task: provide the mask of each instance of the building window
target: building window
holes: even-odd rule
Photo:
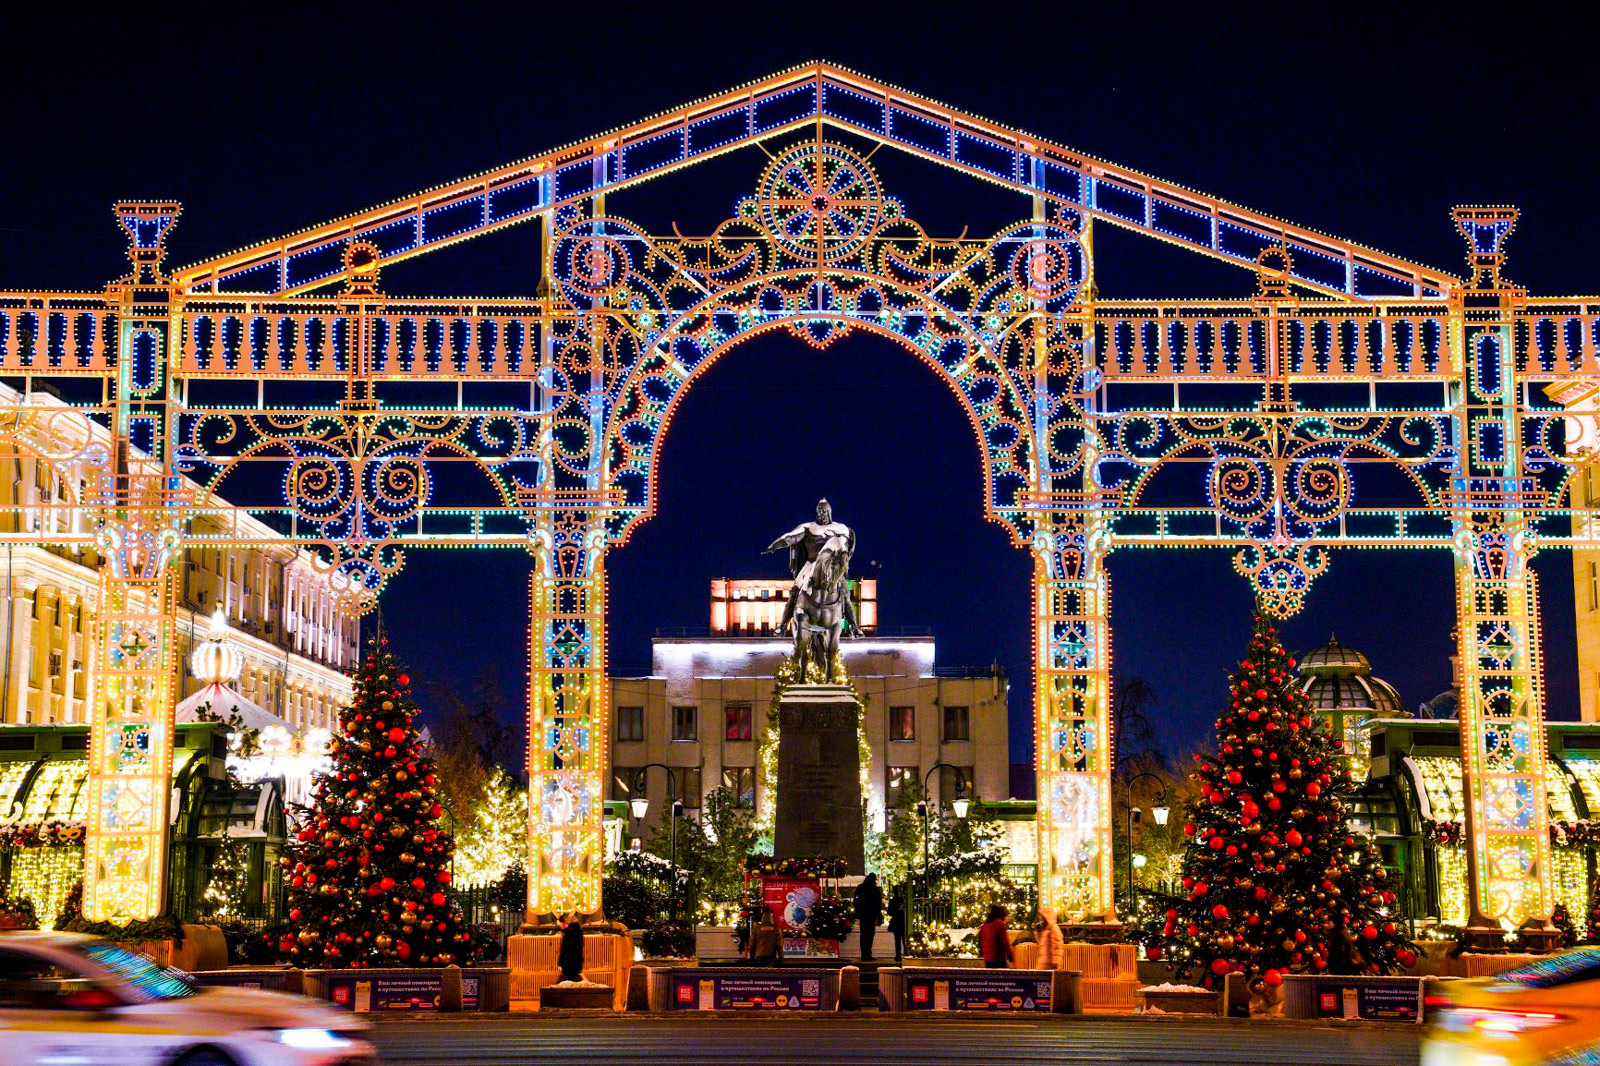
[[[674,767],[674,780],[678,787],[677,798],[686,809],[699,809],[702,802],[702,770],[698,767]]]
[[[750,809],[755,807],[755,772],[753,767],[726,767],[723,771],[723,786],[728,792],[738,807]]]
[[[910,741],[914,739],[915,706],[891,706],[889,710],[889,740],[894,741]]]
[[[1588,568],[1590,611],[1600,610],[1600,563],[1592,561],[1588,563]]]
[[[957,769],[952,766],[945,766],[940,768],[940,788],[939,799],[942,804],[947,805],[959,797],[974,798],[974,773],[972,767],[961,767],[958,777]]]
[[[617,714],[617,741],[644,741],[644,708],[637,706],[625,706],[619,708]]]
[[[887,771],[885,794],[885,805],[887,809],[895,809],[905,806],[905,795],[913,789],[918,780],[919,767],[889,767]]]
[[[725,707],[725,740],[730,741],[748,741],[752,739],[752,709],[749,703],[730,704]]]
[[[690,705],[681,705],[673,707],[673,729],[672,740],[677,741],[692,741],[697,739],[697,707]]]
[[[49,667],[48,672],[50,677],[55,678],[61,676],[61,654],[57,651],[51,651],[49,654]]]
[[[638,768],[633,767],[613,766],[612,799],[617,800],[626,800],[631,798],[633,794],[633,789],[638,777]]]
[[[944,708],[944,733],[943,738],[946,742],[970,740],[969,708],[965,706],[948,706]]]

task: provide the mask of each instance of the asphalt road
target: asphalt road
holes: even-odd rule
[[[1082,1017],[1041,1019],[886,1017],[869,1015],[770,1018],[683,1016],[564,1017],[549,1015],[391,1019],[377,1020],[374,1037],[386,1064],[400,1066],[475,1066],[481,1064],[797,1063],[812,1066],[901,1063],[932,1064],[1000,1063],[1107,1064],[1179,1063],[1189,1066],[1291,1064],[1295,1066],[1415,1066],[1419,1058],[1417,1026],[1184,1018]]]

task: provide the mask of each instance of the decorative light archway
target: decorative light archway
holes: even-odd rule
[[[601,797],[607,751],[604,553],[653,510],[658,444],[678,397],[722,349],[765,330],[782,328],[817,346],[864,328],[912,345],[961,397],[984,449],[988,512],[1035,554],[1034,624],[1042,895],[1076,920],[1113,920],[1107,841],[1110,633],[1103,558],[1110,549],[1224,547],[1271,611],[1294,613],[1334,546],[1451,550],[1457,560],[1474,925],[1550,914],[1539,637],[1530,557],[1541,546],[1593,545],[1592,523],[1574,525],[1562,415],[1533,389],[1588,395],[1600,370],[1600,304],[1529,296],[1500,275],[1514,208],[1458,208],[1472,271],[1464,279],[1281,221],[987,122],[823,62],[793,69],[609,134],[169,273],[162,266],[176,203],[118,204],[134,270],[99,293],[0,293],[0,374],[99,380],[103,399],[65,417],[109,428],[113,443],[85,500],[106,565],[92,684],[91,806],[85,909],[91,917],[142,918],[161,910],[175,654],[171,558],[186,547],[260,543],[215,495],[219,481],[255,462],[280,472],[283,498],[245,507],[289,542],[316,547],[349,603],[368,605],[411,545],[523,545],[535,553],[530,638],[530,910],[590,909],[598,903]],[[495,300],[393,298],[378,283],[384,265],[527,221],[542,230],[538,296]],[[1256,293],[1245,300],[1099,300],[1092,284],[1094,226],[1124,227],[1252,271]],[[653,235],[605,210],[608,194],[752,145],[766,154],[750,195],[708,236]],[[1019,197],[1019,222],[982,241],[927,235],[866,162],[882,146],[952,168]],[[409,381],[494,383],[497,403],[406,405],[396,390]],[[72,432],[48,432],[21,407],[0,417],[0,443],[18,454],[71,446]],[[447,507],[429,497],[456,462],[490,488],[480,503]],[[1358,500],[1365,463],[1401,470],[1411,495],[1405,502]],[[255,382],[257,402],[215,402],[204,390],[211,380]],[[1365,405],[1323,394],[1328,382],[1367,386]],[[1170,386],[1170,404],[1128,386]],[[1393,385],[1436,387],[1436,404]],[[18,523],[12,541],[41,540]]]

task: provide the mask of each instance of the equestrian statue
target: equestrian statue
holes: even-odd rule
[[[831,506],[825,498],[817,504],[816,521],[804,523],[774,541],[765,551],[771,552],[787,548],[792,584],[787,605],[778,629],[791,632],[794,639],[793,657],[799,678],[806,679],[809,666],[814,664],[824,683],[842,679],[839,655],[841,635],[861,636],[847,582],[849,564],[855,548],[855,533],[847,526],[833,520]]]

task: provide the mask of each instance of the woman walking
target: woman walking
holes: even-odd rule
[[[1006,919],[1008,912],[1006,908],[997,904],[990,907],[987,920],[978,931],[979,948],[986,968],[1009,968],[1014,960],[1014,950],[1010,940]]]
[[[1057,920],[1056,910],[1047,906],[1041,906],[1038,911],[1039,920],[1036,930],[1037,953],[1036,968],[1048,970],[1062,969],[1064,962],[1064,939]]]

